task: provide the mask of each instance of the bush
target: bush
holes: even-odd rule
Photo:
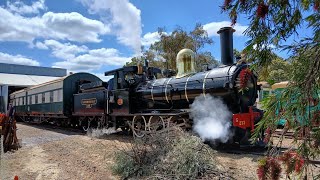
[[[123,177],[129,177],[132,173],[136,171],[135,163],[134,162],[132,158],[128,158],[127,154],[121,151],[117,152],[116,151],[115,158],[115,162],[116,162],[112,167],[112,171],[116,174],[118,174],[122,176]]]
[[[214,158],[215,152],[207,145],[203,144],[200,138],[189,134],[179,129],[175,129],[168,132],[145,137],[140,139],[135,139],[133,143],[128,147],[124,147],[115,153],[115,162],[112,168],[114,174],[116,174],[124,178],[136,178],[143,179],[141,178],[152,179],[195,179],[212,175],[214,176],[218,170],[214,164]]]
[[[213,157],[214,153],[212,151],[207,145],[203,144],[201,140],[197,137],[193,136],[183,136],[179,138],[173,144],[171,151],[166,154],[165,158],[161,164],[162,170],[166,174],[171,175],[175,177],[175,179],[195,179],[204,176],[209,172],[215,168],[213,161]]]

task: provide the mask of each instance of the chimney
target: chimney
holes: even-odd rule
[[[223,27],[216,33],[220,34],[221,55],[221,60],[222,64],[227,65],[231,65],[234,63],[233,56],[233,32],[235,32],[235,30],[231,27]]]

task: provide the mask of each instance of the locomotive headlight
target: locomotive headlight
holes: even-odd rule
[[[117,103],[119,106],[123,105],[123,99],[121,98],[120,97],[117,101]]]

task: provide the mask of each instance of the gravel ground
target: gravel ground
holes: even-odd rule
[[[52,179],[56,180],[73,179],[120,179],[111,173],[111,166],[113,162],[113,157],[115,151],[129,145],[132,138],[118,133],[104,136],[101,138],[92,138],[87,136],[81,132],[73,131],[66,129],[56,129],[52,127],[26,124],[22,123],[17,123],[18,130],[17,134],[19,139],[22,139],[22,148],[17,151],[3,154],[0,173],[0,180],[12,180],[16,174],[22,180],[28,180],[35,179],[40,180],[44,179],[48,180]],[[260,156],[247,154],[232,154],[217,152],[217,159],[220,167],[235,179],[257,179],[256,173],[257,165]]]

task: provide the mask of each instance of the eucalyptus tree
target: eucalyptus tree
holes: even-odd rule
[[[167,33],[165,28],[158,28],[158,33],[160,40],[150,45],[149,49],[143,51],[143,55],[140,57],[134,57],[131,62],[127,63],[127,65],[131,65],[148,58],[150,65],[164,69],[164,68],[169,69],[176,70],[176,57],[179,51],[184,48],[188,48],[194,51],[196,56],[196,69],[200,70],[202,64],[218,65],[218,62],[212,55],[209,51],[203,51],[202,49],[207,45],[213,45],[213,39],[209,38],[207,32],[203,28],[202,24],[196,24],[195,28],[192,31],[188,32],[184,30],[180,27],[176,27],[171,33]]]

